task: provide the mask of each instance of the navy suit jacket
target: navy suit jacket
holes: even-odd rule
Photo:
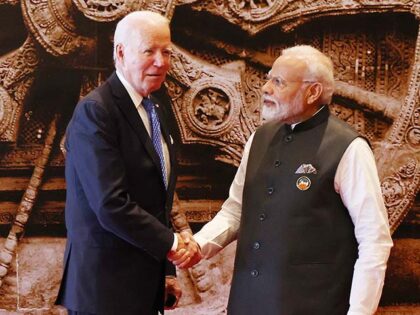
[[[157,112],[160,117],[162,133],[168,145],[171,165],[168,190],[164,185],[158,156],[142,121],[128,93],[114,72],[107,81],[80,101],[67,128],[65,145],[67,150],[65,175],[67,188],[65,215],[67,233],[67,242],[64,260],[64,272],[57,302],[72,310],[103,314],[157,314],[157,310],[163,310],[165,274],[175,274],[175,269],[165,258],[172,245],[174,237],[170,227],[170,215],[175,185],[175,155],[172,141],[165,119],[164,109],[170,104],[162,104],[156,98],[152,100],[159,105]]]

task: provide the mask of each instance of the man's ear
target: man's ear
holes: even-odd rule
[[[124,48],[122,44],[117,44],[115,50],[116,48],[116,60],[121,61],[123,60],[124,56],[124,51],[123,47]]]
[[[307,101],[308,104],[312,104],[318,101],[321,96],[323,91],[323,87],[322,83],[318,82],[316,82],[312,84],[311,85],[307,91],[308,94]]]

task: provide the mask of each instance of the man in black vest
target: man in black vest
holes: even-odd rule
[[[386,211],[383,201],[374,156],[367,142],[345,123],[330,114],[328,105],[331,101],[334,88],[333,67],[331,59],[313,47],[307,46],[297,46],[285,50],[274,63],[263,88],[263,100],[262,115],[267,122],[252,135],[246,145],[241,163],[230,189],[230,194],[217,216],[195,235],[205,257],[211,257],[232,241],[238,240],[234,271],[228,306],[228,315],[263,315],[267,314],[292,315],[364,315],[373,314],[377,308],[382,290],[387,261],[392,244]]]

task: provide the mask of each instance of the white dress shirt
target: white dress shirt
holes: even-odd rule
[[[367,142],[361,138],[357,138],[351,142],[340,161],[334,179],[334,189],[341,197],[343,203],[348,210],[354,225],[354,230],[358,245],[358,258],[355,264],[350,299],[350,308],[347,315],[371,315],[376,311],[383,287],[387,260],[393,243],[390,234],[387,213],[383,200],[376,166],[373,154]],[[230,188],[228,199],[224,202],[221,209],[212,221],[206,224],[194,237],[201,247],[203,255],[208,258],[214,255],[231,242],[236,240],[241,218],[242,204],[242,195],[244,186],[246,170],[250,149],[255,133],[253,133],[245,146],[242,160]]]
[[[124,77],[118,70],[116,72],[117,76],[127,91],[137,110],[143,123],[144,124],[149,135],[151,138],[151,131],[150,120],[147,113],[145,109],[141,104],[143,97],[138,93],[135,90],[132,86]],[[163,136],[161,136],[161,140],[163,152],[166,175],[167,182],[169,181],[170,169],[170,160],[168,147],[166,142]],[[174,236],[174,242],[172,246],[171,250],[176,250],[178,244],[178,240],[176,234]]]

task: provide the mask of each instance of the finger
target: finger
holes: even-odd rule
[[[177,265],[178,268],[183,269],[189,268],[191,259],[191,257],[188,257],[187,259],[182,262],[178,264]]]
[[[180,267],[187,263],[191,260],[191,256],[188,252],[186,255],[184,255],[179,259],[173,262],[174,264],[175,265],[181,268],[183,267]]]
[[[186,245],[190,244],[191,238],[191,236],[189,232],[181,232],[181,237],[182,235],[183,240]]]
[[[189,261],[184,263],[179,266],[177,266],[181,269],[187,269],[192,267],[201,261],[201,257],[199,256],[193,256]]]
[[[197,252],[198,254],[199,248],[196,244],[197,243],[193,243],[188,246],[188,249],[194,256]]]
[[[189,249],[180,249],[182,250],[178,250],[172,257],[172,262],[174,262],[174,263],[179,261],[181,262],[187,258],[187,257],[191,256],[188,250]]]
[[[167,257],[168,259],[169,260],[173,262],[173,261],[181,259],[186,253],[188,253],[187,249],[183,248],[179,250],[174,252],[170,252]]]

